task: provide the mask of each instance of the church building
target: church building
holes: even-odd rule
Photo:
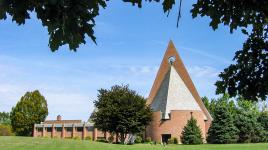
[[[208,129],[212,121],[212,118],[202,101],[175,47],[171,40],[170,41],[159,69],[154,82],[149,96],[146,103],[153,111],[153,116],[152,121],[145,131],[145,137],[157,142],[163,142],[167,143],[168,139],[172,138],[176,138],[180,141],[181,134],[190,117],[193,116],[197,121],[198,125],[201,129],[203,138],[205,139]],[[109,135],[105,132],[99,131],[95,128],[93,123],[83,122],[80,120],[62,120],[59,115],[56,120],[48,120],[39,124],[35,124],[33,137],[44,137],[75,138],[83,139],[90,138],[94,140],[101,139],[107,139]]]
[[[198,125],[201,129],[204,140],[207,132],[212,120],[212,118],[202,101],[187,71],[172,41],[170,41],[159,69],[154,82],[149,96],[147,100],[147,105],[150,106],[153,111],[153,118],[151,124],[147,127],[145,136],[150,137],[153,141],[162,142],[166,142],[170,138],[176,138],[180,140],[181,134],[185,125],[192,115],[197,121]]]

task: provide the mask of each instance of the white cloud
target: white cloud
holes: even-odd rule
[[[202,78],[206,78],[217,77],[220,71],[212,67],[208,66],[192,66],[191,68],[190,66],[188,70],[190,74],[194,77]]]
[[[180,46],[181,49],[185,49],[186,50],[197,54],[203,57],[205,57],[220,63],[227,64],[231,64],[232,62],[232,61],[225,59],[221,56],[214,55],[207,52],[203,50],[197,49],[186,47]]]

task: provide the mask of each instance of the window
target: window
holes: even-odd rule
[[[77,127],[77,132],[83,132],[83,127]]]
[[[62,132],[62,127],[57,127],[55,128],[57,132]]]
[[[43,128],[42,127],[38,127],[36,128],[37,132],[42,132],[43,130]]]
[[[72,127],[67,127],[65,128],[67,132],[72,132]]]
[[[46,130],[48,132],[52,132],[52,128],[51,127],[47,127]]]

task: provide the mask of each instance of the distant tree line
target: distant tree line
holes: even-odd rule
[[[249,143],[268,142],[268,112],[265,104],[262,108],[257,102],[253,102],[242,98],[238,98],[235,100],[230,99],[228,95],[224,95],[217,99],[213,99],[209,100],[207,97],[203,97],[202,99],[207,108],[213,117],[213,120],[208,132],[207,143],[217,143],[221,144],[230,143]]]

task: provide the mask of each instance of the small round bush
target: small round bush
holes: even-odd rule
[[[135,140],[135,143],[142,143],[142,137],[141,136],[137,136]]]
[[[146,137],[145,142],[145,143],[149,143],[152,142],[151,137]]]
[[[108,140],[109,143],[113,143],[114,141],[114,136],[110,136],[109,135]]]
[[[174,144],[178,144],[178,138],[175,137],[174,140]]]
[[[93,137],[88,136],[84,139],[86,140],[90,140],[91,142],[92,138]]]
[[[0,123],[0,136],[9,136],[13,135],[12,130],[10,125],[1,125]]]

